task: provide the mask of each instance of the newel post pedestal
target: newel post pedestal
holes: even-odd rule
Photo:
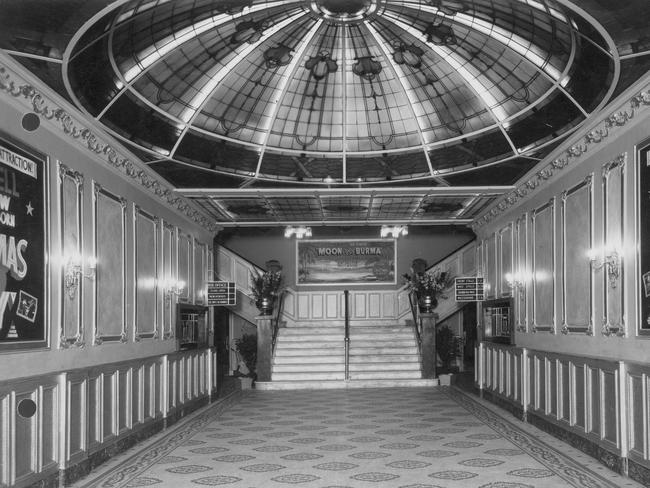
[[[433,313],[421,313],[420,316],[422,323],[422,327],[421,338],[422,342],[421,346],[422,362],[422,373],[424,379],[436,379],[436,345],[435,343],[437,314]]]
[[[257,362],[256,366],[257,380],[259,382],[266,382],[271,381],[272,349],[272,333],[271,316],[256,316],[257,328]]]

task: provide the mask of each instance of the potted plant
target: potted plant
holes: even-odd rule
[[[251,272],[251,285],[252,297],[251,301],[255,304],[260,311],[261,315],[270,315],[273,309],[276,300],[280,292],[282,281],[282,275],[281,268],[277,268],[262,272],[255,270]]]
[[[431,271],[417,272],[415,271],[411,274],[404,274],[403,276],[410,291],[416,294],[421,312],[430,313],[436,308],[439,298],[448,298],[444,292],[452,285],[453,279],[450,272],[437,269]]]
[[[458,355],[459,339],[447,325],[436,329],[436,350],[441,363],[440,373],[452,373],[452,364]]]
[[[256,334],[243,334],[241,337],[235,340],[236,349],[239,356],[244,363],[247,370],[245,373],[239,372],[238,376],[241,378],[249,378],[248,382],[242,382],[243,388],[246,383],[250,387],[252,383],[256,378],[257,346],[257,338]],[[240,370],[239,366],[237,371]]]

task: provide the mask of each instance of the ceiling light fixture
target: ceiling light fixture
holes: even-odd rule
[[[312,231],[311,227],[297,226],[298,227],[288,226],[285,229],[284,237],[288,238],[292,237],[294,234],[297,239],[301,239],[305,237],[312,237]]]
[[[397,238],[401,236],[405,236],[408,235],[408,227],[405,225],[392,225],[394,226],[386,225],[382,225],[380,233],[381,239],[389,236],[393,238]]]

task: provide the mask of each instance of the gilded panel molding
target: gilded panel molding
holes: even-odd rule
[[[122,173],[154,195],[164,204],[173,208],[189,219],[210,232],[217,232],[220,228],[186,199],[175,193],[173,188],[163,181],[140,167],[140,164],[122,155],[119,150],[103,140],[99,135],[82,125],[80,121],[30,84],[16,79],[18,75],[5,65],[0,65],[0,92],[18,99],[24,99],[31,110],[53,124],[66,135],[79,142],[82,147],[100,157],[108,164]]]
[[[57,173],[59,192],[60,241],[61,257],[61,290],[65,290],[67,260],[77,256],[83,256],[83,175],[58,161]],[[61,293],[61,304],[59,342],[59,348],[78,347],[84,347],[83,312],[83,300],[84,280],[80,279],[77,286],[77,292],[73,295],[66,293]]]
[[[527,309],[528,299],[527,289],[530,279],[530,273],[528,267],[528,215],[526,212],[515,221],[514,233],[516,238],[515,255],[515,276],[516,282],[515,301],[514,305],[515,311],[516,330],[522,332],[528,332],[528,324]]]
[[[531,213],[532,241],[532,332],[547,331],[554,334],[556,330],[555,297],[555,233],[556,225],[555,196],[546,203]],[[540,324],[538,320],[542,310],[550,311],[549,324]],[[548,299],[548,303],[540,303],[544,298]],[[550,286],[542,286],[546,282],[550,283]],[[547,227],[538,229],[538,225]]]
[[[563,154],[549,163],[521,184],[514,190],[497,203],[483,215],[475,220],[471,227],[475,232],[481,227],[485,225],[507,210],[527,199],[536,190],[547,183],[552,177],[570,165],[575,165],[593,146],[607,141],[610,136],[634,118],[641,109],[645,110],[650,104],[650,89],[646,89],[632,97],[617,111],[604,118],[596,126],[583,136],[582,140],[565,150]]]
[[[177,269],[174,268],[175,264],[174,256],[175,252],[174,244],[175,228],[173,225],[163,222],[162,229],[162,241],[161,245],[162,265],[160,276],[164,282],[177,280]],[[162,305],[162,339],[170,339],[174,337],[174,305],[171,298],[162,297],[161,303]],[[164,295],[165,291],[159,286],[159,293]]]
[[[562,242],[562,321],[561,332],[564,334],[581,332],[593,336],[593,272],[587,257],[593,246],[594,213],[593,196],[593,177],[591,173],[582,181],[573,187],[564,191],[561,196]],[[570,302],[571,310],[567,309]],[[587,229],[580,226],[587,225]],[[577,295],[584,292],[584,296]],[[569,293],[573,294],[570,298]],[[579,316],[581,311],[583,315]]]
[[[158,255],[159,241],[158,236],[159,218],[142,210],[139,206],[133,204],[133,252],[134,260],[133,271],[134,293],[133,297],[134,307],[133,313],[134,323],[134,337],[136,341],[146,338],[155,338],[159,337],[158,286],[159,277],[158,266]],[[145,326],[145,319],[148,323]]]
[[[627,153],[622,153],[613,160],[603,165],[602,174],[603,216],[603,242],[606,247],[622,244],[625,234],[625,197],[627,189],[625,179],[627,160]],[[602,335],[607,336],[617,336],[622,337],[626,335],[626,329],[624,308],[625,284],[625,267],[621,266],[617,286],[613,288],[605,272],[603,278],[604,299],[603,304],[603,316]]]
[[[94,317],[94,344],[99,345],[107,341],[118,341],[123,343],[127,342],[126,295],[126,199],[105,189],[97,182],[93,182],[93,203],[94,211],[93,240],[94,254],[97,260],[97,268],[94,283],[95,298],[94,303],[95,312]],[[110,319],[116,319],[117,323],[111,323]],[[115,292],[119,293],[119,298]]]

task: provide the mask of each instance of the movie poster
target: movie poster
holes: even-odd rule
[[[45,188],[45,161],[0,138],[0,344],[0,351],[47,346],[45,315],[45,248],[46,236],[44,208]]]
[[[639,215],[640,249],[640,257],[639,261],[641,278],[639,294],[640,294],[641,310],[642,315],[640,326],[640,331],[645,334],[650,334],[650,224],[650,145],[641,150],[639,156],[639,202],[640,206]]]
[[[395,284],[395,261],[396,253],[395,240],[315,240],[297,241],[297,284]]]

